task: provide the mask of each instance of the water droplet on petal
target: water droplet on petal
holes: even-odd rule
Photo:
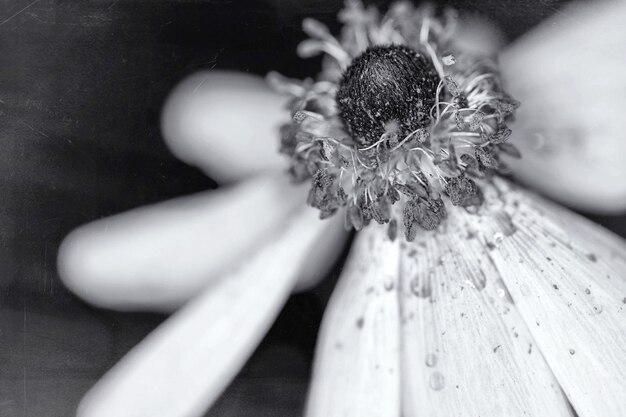
[[[431,276],[430,274],[427,279],[423,279],[419,276],[416,277],[411,281],[410,286],[411,292],[418,297],[423,298],[427,298],[432,295]]]
[[[496,291],[497,293],[500,298],[510,303],[513,303],[513,300],[504,282],[501,278],[499,278],[495,281]]]
[[[445,386],[445,379],[443,375],[439,372],[435,372],[430,376],[429,381],[429,387],[435,391],[439,391],[442,390]]]
[[[430,367],[434,367],[437,363],[437,356],[434,354],[427,354],[425,358],[425,362],[426,366]]]

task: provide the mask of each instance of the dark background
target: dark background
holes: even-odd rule
[[[163,319],[161,315],[115,313],[91,308],[68,293],[58,279],[55,266],[58,243],[73,227],[108,214],[217,186],[212,180],[170,156],[159,134],[159,111],[168,92],[180,79],[196,70],[210,68],[233,69],[261,74],[273,69],[292,77],[313,76],[320,62],[298,59],[293,51],[303,36],[299,25],[303,17],[313,16],[337,29],[334,18],[341,1],[161,1],[56,1],[8,0],[0,5],[0,416],[71,416],[80,397],[104,372]],[[337,271],[323,285],[310,292],[292,297],[260,348],[209,415],[214,416],[297,416],[304,401],[315,338],[324,305]],[[470,3],[451,2],[462,9],[480,12],[497,22],[510,41],[555,12],[563,1],[482,0]],[[623,218],[594,218],[624,235]]]

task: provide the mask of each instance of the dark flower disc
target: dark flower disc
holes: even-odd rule
[[[336,97],[340,117],[344,122],[350,135],[362,145],[370,145],[379,141],[392,125],[398,135],[403,136],[430,123],[429,112],[435,101],[435,96],[439,78],[432,63],[417,51],[401,45],[371,47],[354,60],[344,73]]]

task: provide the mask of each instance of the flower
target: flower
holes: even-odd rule
[[[320,210],[320,219],[332,216],[343,206],[346,227],[360,230],[372,221],[388,225],[388,234],[393,240],[400,227],[408,241],[412,241],[419,229],[434,230],[447,218],[447,211],[442,197],[454,205],[477,210],[483,202],[481,187],[474,181],[489,182],[494,174],[508,170],[500,157],[504,154],[520,157],[518,149],[508,142],[511,132],[507,125],[519,104],[503,90],[495,65],[489,59],[466,53],[455,56],[448,51],[452,50],[457,16],[449,12],[439,19],[430,7],[415,9],[404,3],[396,3],[383,18],[347,20],[341,41],[335,39],[321,23],[309,19],[304,21],[303,28],[314,40],[303,41],[299,50],[307,56],[324,50],[331,56],[317,82],[288,80],[271,73],[268,80],[278,90],[291,96],[290,106],[292,121],[282,126],[280,151],[290,157],[290,175],[298,182],[313,179],[307,203]],[[348,7],[340,16],[359,14],[358,3],[348,3]]]
[[[570,416],[572,407],[579,416],[619,416],[626,405],[622,394],[626,385],[626,244],[620,238],[492,173],[502,167],[499,154],[510,133],[503,125],[509,115],[498,113],[489,84],[481,96],[489,100],[493,124],[469,141],[476,166],[467,157],[462,168],[443,164],[458,148],[449,146],[442,160],[432,154],[436,130],[413,134],[426,126],[422,115],[387,107],[397,122],[369,136],[376,123],[354,116],[348,91],[343,116],[354,142],[349,160],[360,152],[389,146],[387,157],[393,159],[407,137],[428,156],[401,166],[415,171],[414,183],[407,183],[407,171],[384,187],[409,194],[374,211],[365,203],[346,204],[350,226],[361,229],[326,313],[317,349],[315,369],[306,413],[310,416],[476,415],[489,416]],[[307,167],[311,161],[342,166],[338,143],[316,137],[333,138],[339,127],[318,121],[330,107],[323,104],[331,84],[301,84],[280,81],[297,98],[312,92],[320,95],[316,113],[293,102],[295,124],[288,123],[287,137],[307,132],[299,127],[313,119],[307,149],[287,139],[282,145],[292,159],[292,175],[313,174],[311,191],[288,187],[278,178],[254,180],[216,197],[198,196],[189,200],[146,209],[83,227],[67,238],[60,255],[60,271],[73,291],[97,304],[122,308],[171,307],[200,292],[126,357],[84,399],[78,412],[85,416],[134,415],[198,416],[217,398],[270,325],[286,297],[302,276],[315,277],[321,263],[332,257],[340,228],[336,221],[342,198],[329,200],[330,192],[339,194],[340,174]],[[352,2],[339,16],[346,23],[341,49],[330,40],[328,30],[313,21],[305,21],[305,29],[319,38],[302,46],[299,52],[329,51],[339,65],[326,61],[324,76],[334,80],[353,57],[391,56],[403,65],[423,65],[408,49],[367,50],[367,35],[380,45],[400,32],[410,46],[411,32],[423,12],[401,3],[380,19],[376,11]],[[456,109],[475,108],[471,117],[443,111],[435,118],[456,132],[477,131],[483,120],[473,120],[478,102],[467,93],[478,74],[458,84],[450,79],[445,87]],[[231,149],[245,171],[271,167],[259,156],[268,150],[257,144],[232,144],[214,157],[218,171],[232,177],[238,170],[223,160]],[[357,182],[343,191],[355,203],[364,189]],[[429,108],[419,91],[432,91],[429,79],[410,95]],[[318,221],[310,210],[299,206],[305,199],[330,220]],[[199,153],[176,150],[184,159],[198,161]],[[395,225],[405,236],[400,239],[390,226],[395,215],[403,219]],[[369,173],[372,160],[365,160],[356,174]],[[248,115],[242,102],[237,116],[253,118],[255,105]],[[186,274],[184,282],[171,282],[182,270]],[[269,97],[259,92],[259,102],[267,105]],[[189,107],[179,106],[184,112],[179,121],[189,116]],[[212,97],[212,102],[224,107],[224,99]],[[444,177],[443,172],[462,171],[454,177]],[[393,22],[408,25],[397,33]],[[458,57],[447,56],[442,65],[456,61]],[[195,80],[194,92],[205,82]],[[358,169],[356,159],[346,167]],[[231,130],[245,127],[227,124]],[[501,104],[513,106],[508,98]]]

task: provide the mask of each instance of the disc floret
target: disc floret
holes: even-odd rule
[[[342,76],[336,95],[336,101],[339,111],[339,117],[344,121],[347,131],[356,142],[366,146],[373,145],[380,140],[388,140],[391,133],[401,138],[417,129],[425,127],[430,123],[429,110],[434,104],[436,90],[439,78],[432,64],[425,56],[404,45],[387,45],[370,47],[353,60]]]
[[[436,19],[432,8],[415,9],[405,3],[393,7],[385,16],[372,20],[372,11],[368,9],[368,19],[347,22],[341,40],[335,39],[321,23],[308,20],[304,27],[317,40],[309,40],[308,56],[314,44],[330,57],[318,81],[292,82],[273,73],[269,78],[276,88],[291,95],[292,121],[283,127],[281,133],[281,151],[291,158],[291,176],[298,181],[312,181],[307,203],[320,210],[320,218],[326,218],[343,209],[347,227],[359,230],[373,221],[389,225],[389,235],[393,238],[401,227],[407,240],[412,241],[419,230],[434,230],[447,218],[446,204],[474,210],[484,202],[480,184],[508,170],[499,157],[503,153],[519,157],[519,152],[508,142],[511,132],[506,123],[512,116],[518,104],[503,91],[494,63],[490,59],[472,57],[461,52],[450,54],[453,26],[444,18]],[[400,15],[413,16],[412,20],[398,20],[398,7],[409,8]]]

